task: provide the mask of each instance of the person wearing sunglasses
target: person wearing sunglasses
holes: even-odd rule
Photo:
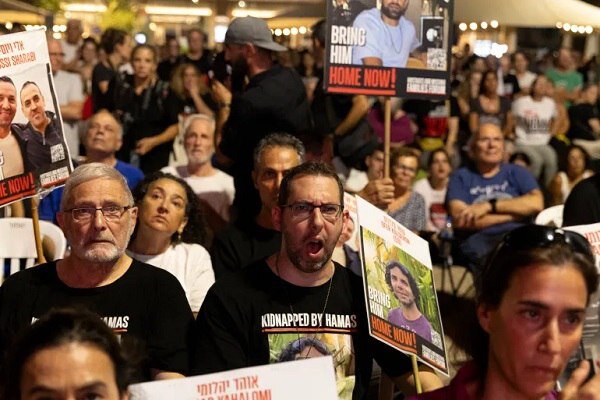
[[[599,279],[591,248],[585,238],[577,233],[540,225],[527,225],[509,232],[494,250],[477,284],[476,307],[476,319],[471,319],[475,327],[463,331],[471,336],[467,340],[473,360],[466,363],[447,387],[415,397],[420,400],[455,399],[465,400],[488,399],[538,399],[551,400],[600,399],[600,373],[586,381],[592,366],[586,361],[582,361],[559,392],[555,389],[557,380],[564,370],[570,357],[581,341],[586,309],[592,294],[597,290]]]
[[[16,333],[54,308],[78,305],[97,313],[122,340],[137,340],[147,351],[142,369],[143,379],[163,379],[179,377],[187,373],[188,363],[187,333],[193,322],[193,316],[183,289],[175,276],[168,272],[133,259],[124,253],[136,223],[138,211],[124,177],[114,167],[101,163],[89,163],[77,167],[67,181],[57,219],[71,247],[70,252],[64,259],[29,268],[10,276],[0,287],[0,354],[5,350]]]

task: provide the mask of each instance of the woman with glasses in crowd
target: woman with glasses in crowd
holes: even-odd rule
[[[73,399],[90,399],[125,400],[129,398],[127,388],[134,376],[132,354],[126,354],[113,332],[98,316],[87,311],[64,309],[51,311],[31,325],[17,340],[11,347],[3,375],[3,400],[27,400],[50,399],[60,400]]]
[[[178,279],[182,286],[194,315],[197,314],[208,290],[215,280],[210,256],[204,247],[207,240],[207,233],[200,202],[190,186],[183,180],[172,175],[160,172],[156,172],[146,177],[136,188],[133,193],[138,212],[138,219],[135,231],[127,252],[132,258],[169,271]]]
[[[421,195],[412,190],[413,181],[418,170],[419,160],[414,150],[404,147],[392,152],[390,159],[390,174],[393,181],[395,190],[394,199],[388,206],[387,212],[391,216],[405,227],[415,232],[419,232],[425,230],[426,218],[425,201]]]
[[[555,390],[556,383],[581,340],[586,308],[592,295],[598,287],[598,276],[591,247],[582,235],[545,226],[527,225],[508,233],[496,248],[479,280],[477,287],[477,324],[470,342],[473,360],[465,364],[448,386],[433,392],[421,394],[415,398],[428,400],[445,399],[451,400],[492,399],[537,399],[552,400],[600,399],[600,374],[585,382],[591,367],[585,360],[575,369],[560,393]]]

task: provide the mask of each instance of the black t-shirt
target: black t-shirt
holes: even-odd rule
[[[254,217],[260,208],[260,200],[257,192],[253,185],[251,174],[253,167],[253,151],[259,141],[270,133],[283,132],[295,135],[309,132],[312,126],[312,120],[304,86],[297,72],[289,68],[285,68],[279,65],[275,65],[271,68],[252,77],[244,92],[234,96],[232,101],[230,115],[224,129],[220,148],[224,155],[234,161],[229,173],[233,176],[236,191],[235,195],[234,206],[242,216]]]
[[[503,76],[504,96],[510,98],[508,99],[513,99],[514,95],[520,92],[521,90],[517,77],[513,74],[510,73]]]
[[[157,67],[157,74],[160,80],[170,82],[172,74],[174,70],[180,63],[181,57],[177,57],[174,61],[172,59],[168,58],[160,62]]]
[[[388,375],[395,377],[410,371],[410,358],[367,335],[368,331],[362,283],[352,272],[337,264],[329,292],[329,282],[317,287],[299,287],[282,280],[272,272],[264,261],[260,261],[235,274],[218,281],[210,289],[202,306],[197,321],[197,340],[192,370],[195,375],[278,362],[304,356],[301,350],[333,355],[339,389],[345,394],[352,392],[352,399],[364,399],[369,385],[373,356]],[[303,349],[302,342],[313,341]]]
[[[572,190],[566,200],[563,212],[563,226],[585,225],[600,222],[600,175],[597,174],[585,179],[577,184]]]
[[[281,243],[281,232],[259,226],[254,220],[250,221],[238,220],[223,231],[219,232],[216,236],[214,240],[210,251],[213,269],[215,273],[215,278],[219,279],[229,273],[237,272],[243,268],[276,252],[279,251]]]
[[[0,347],[5,351],[17,332],[27,326],[53,308],[75,306],[82,306],[100,315],[110,328],[124,341],[136,339],[144,346],[147,352],[147,358],[143,369],[145,378],[149,378],[149,368],[186,374],[188,370],[188,342],[193,326],[193,316],[183,290],[177,279],[167,271],[133,260],[131,265],[124,275],[114,282],[101,288],[79,289],[68,287],[59,279],[56,269],[56,263],[52,262],[22,271],[9,277],[0,288]]]
[[[202,55],[199,59],[195,60],[188,57],[188,55],[184,55],[180,58],[182,63],[189,63],[195,65],[202,74],[206,74],[210,69],[211,66],[214,59],[214,54],[210,50],[204,49]]]
[[[123,161],[131,163],[130,154],[135,148],[137,141],[143,138],[154,136],[162,132],[168,127],[178,122],[178,113],[173,107],[169,107],[175,97],[170,92],[168,83],[158,80],[154,85],[143,90],[139,95],[135,93],[133,82],[133,76],[128,76],[116,84],[115,91],[115,108],[123,126],[123,144],[116,156]],[[140,169],[146,174],[154,172],[167,165],[173,142],[169,141],[155,147],[147,153],[140,157]]]
[[[570,127],[568,133],[568,137],[571,139],[597,140],[589,123],[589,119],[599,118],[598,111],[594,105],[587,103],[574,104],[568,109],[568,113],[570,122]]]
[[[102,109],[106,109],[110,111],[114,110],[114,97],[110,89],[106,93],[102,93],[99,87],[99,83],[105,81],[110,83],[116,75],[116,71],[99,61],[95,66],[92,72],[92,99],[93,111],[95,113]]]

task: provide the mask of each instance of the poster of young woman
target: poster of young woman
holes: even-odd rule
[[[0,36],[0,206],[34,195],[44,189],[63,184],[73,169],[63,133],[63,124],[55,92],[50,66],[45,30],[36,30]]]

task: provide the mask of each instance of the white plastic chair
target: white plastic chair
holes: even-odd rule
[[[23,269],[34,266],[37,256],[32,220],[28,218],[0,218],[0,284],[6,277],[7,273],[11,275]],[[46,237],[54,243],[54,259],[58,259],[63,257],[66,250],[67,244],[66,240],[61,230],[50,222],[40,221],[40,231],[42,238]]]
[[[563,213],[564,205],[555,205],[557,206],[552,206],[541,211],[536,217],[535,222],[538,225],[546,225],[558,227],[562,227],[563,219]]]

